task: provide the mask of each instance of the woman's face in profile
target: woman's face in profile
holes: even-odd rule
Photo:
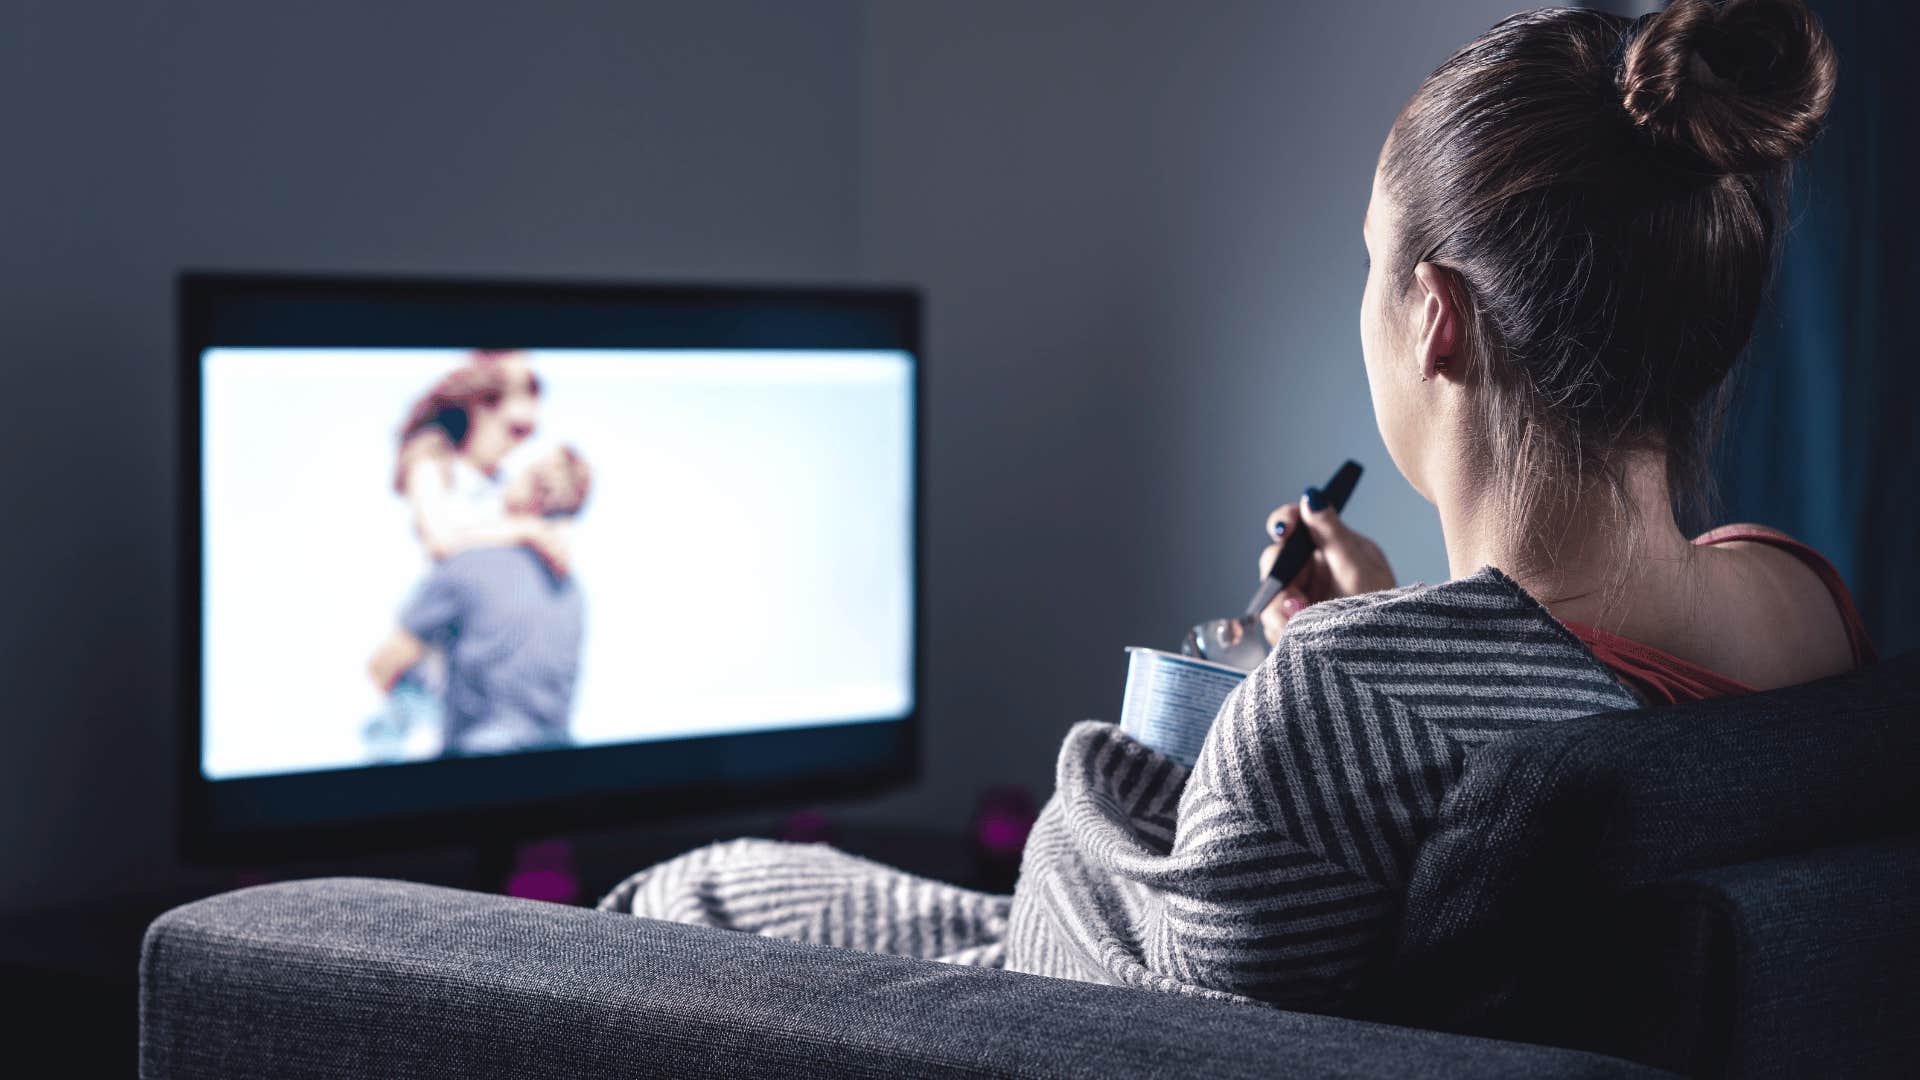
[[[1362,223],[1361,238],[1366,250],[1367,275],[1360,305],[1360,333],[1363,357],[1378,430],[1396,466],[1423,497],[1434,498],[1422,483],[1420,450],[1425,429],[1419,364],[1411,349],[1412,329],[1400,323],[1407,316],[1405,303],[1387,261],[1394,248],[1398,214],[1376,171],[1368,208]]]
[[[539,396],[538,380],[522,356],[510,354],[499,359],[484,362],[497,365],[504,376],[505,387],[497,400],[483,401],[475,407],[463,453],[471,463],[484,470],[491,470],[512,450],[533,434],[536,428]]]

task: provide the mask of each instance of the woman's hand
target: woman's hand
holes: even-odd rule
[[[1281,543],[1292,530],[1305,527],[1313,538],[1317,549],[1293,581],[1260,613],[1263,630],[1269,644],[1276,643],[1285,624],[1312,602],[1394,587],[1397,581],[1382,551],[1372,540],[1348,527],[1330,504],[1313,510],[1319,491],[1311,488],[1299,502],[1281,506],[1268,515],[1268,534],[1277,540],[1261,553],[1258,565],[1261,579],[1265,578],[1280,553]]]

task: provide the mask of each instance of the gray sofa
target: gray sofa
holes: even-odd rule
[[[1379,957],[1381,993],[1346,1017],[1319,1016],[860,953],[400,882],[333,878],[241,890],[174,909],[150,927],[141,959],[141,1074],[150,1078],[458,1076],[556,1077],[865,1075],[1438,1077],[1447,1076],[1910,1076],[1920,1053],[1920,795],[1920,653],[1860,673],[1774,693],[1580,720],[1513,734],[1475,752],[1420,855],[1393,955]]]

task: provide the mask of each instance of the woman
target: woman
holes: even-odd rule
[[[1504,20],[1434,71],[1402,110],[1384,143],[1362,232],[1371,264],[1360,308],[1362,350],[1377,421],[1397,467],[1439,509],[1453,580],[1398,588],[1383,556],[1312,492],[1269,516],[1270,534],[1308,527],[1320,545],[1312,566],[1263,615],[1275,649],[1221,709],[1192,770],[1100,722],[1075,725],[1060,752],[1056,792],[1033,829],[1013,896],[995,897],[926,882],[825,849],[742,841],[697,851],[630,878],[602,906],[846,946],[1005,966],[1034,973],[1330,1011],[1364,992],[1390,955],[1398,902],[1419,847],[1473,745],[1502,730],[1602,712],[1800,682],[1869,663],[1873,655],[1838,577],[1816,553],[1768,529],[1730,526],[1687,541],[1671,506],[1699,499],[1706,455],[1733,367],[1751,332],[1782,225],[1787,169],[1815,135],[1836,78],[1833,51],[1800,0],[1683,0],[1637,22],[1588,10],[1538,10]]]
[[[563,575],[567,568],[567,539],[562,525],[530,515],[508,515],[501,461],[534,433],[541,387],[522,353],[480,351],[469,364],[446,375],[411,408],[400,432],[394,479],[394,490],[406,499],[412,512],[415,531],[429,557],[437,562],[458,551],[475,547],[526,544]]]
[[[1378,424],[1398,468],[1439,511],[1453,575],[1496,565],[1536,597],[1646,701],[1667,702],[1787,685],[1850,669],[1871,654],[1839,575],[1813,550],[1761,526],[1728,525],[1687,541],[1670,507],[1704,505],[1706,460],[1735,362],[1752,329],[1781,225],[1787,164],[1812,138],[1833,89],[1835,58],[1812,18],[1799,4],[1681,2],[1619,36],[1606,16],[1559,11],[1516,16],[1442,66],[1403,111],[1383,153],[1363,231],[1370,267],[1361,307],[1361,340]],[[1307,602],[1392,586],[1393,578],[1377,548],[1303,502],[1269,516],[1274,537],[1305,521],[1323,547],[1298,588],[1278,597],[1266,620],[1270,640]],[[1620,116],[1598,124],[1594,99],[1615,88]],[[1506,115],[1502,128],[1479,130],[1474,118]],[[1540,61],[1567,65],[1562,71],[1525,70]]]

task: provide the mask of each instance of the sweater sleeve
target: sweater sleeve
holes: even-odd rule
[[[1007,965],[1037,973],[1268,1002],[1322,1013],[1345,1010],[1391,958],[1400,905],[1418,852],[1464,768],[1469,748],[1505,731],[1634,705],[1634,700],[1573,636],[1510,579],[1489,567],[1468,578],[1315,604],[1290,622],[1278,645],[1221,707],[1190,772],[1104,723],[1084,722],[1071,729],[1060,755],[1055,794],[1034,829],[1008,918]]]
[[[1171,858],[1194,866],[1182,888],[1166,891],[1147,944],[1149,961],[1198,984],[1296,1008],[1336,1010],[1361,988],[1370,969],[1389,958],[1398,903],[1418,845],[1464,757],[1454,740],[1364,683],[1353,681],[1307,634],[1291,635],[1226,703],[1208,736],[1180,804]]]
[[[1316,652],[1312,635],[1290,635],[1223,705],[1191,772],[1107,724],[1085,722],[1074,727],[1061,751],[1055,796],[1036,826],[1015,896],[1008,943],[1008,966],[1042,973],[1329,1011],[1340,1007],[1391,948],[1394,912],[1422,828],[1458,769],[1459,747],[1444,733],[1349,680]]]

